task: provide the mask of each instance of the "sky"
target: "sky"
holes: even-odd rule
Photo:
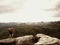
[[[38,22],[45,21],[43,22],[56,21],[60,21],[60,0],[0,0],[0,22]]]

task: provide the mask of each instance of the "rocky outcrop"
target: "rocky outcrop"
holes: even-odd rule
[[[11,44],[16,45],[15,42],[15,38],[11,39],[10,38],[6,39],[0,40],[0,45],[13,45]]]
[[[28,36],[17,37],[16,40],[16,44],[19,45],[33,45],[34,44],[33,41],[32,42],[33,36],[32,35],[28,35]]]
[[[6,39],[0,40],[0,45],[60,45],[60,40],[56,38],[52,37],[42,34],[37,34],[36,36],[30,35],[19,37],[11,39],[7,38],[9,39]]]
[[[39,38],[40,38],[37,43],[33,44],[36,45],[59,45],[59,39],[55,38],[42,34],[37,34],[36,37]]]
[[[33,45],[35,43],[31,40],[33,39],[33,35],[26,35],[28,36],[24,36],[11,39],[10,38],[6,39],[0,40],[0,45]]]

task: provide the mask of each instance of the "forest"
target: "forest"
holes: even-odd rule
[[[60,39],[60,21],[57,21],[53,22],[39,22],[27,23],[17,23],[13,22],[9,23],[0,23],[0,39],[4,39],[9,37],[8,27],[9,29],[9,27],[13,27],[14,29],[14,37],[22,36],[27,35],[35,35],[40,33],[41,34],[45,34],[50,36],[55,37]]]

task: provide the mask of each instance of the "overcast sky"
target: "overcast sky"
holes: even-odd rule
[[[60,0],[0,0],[0,22],[37,22],[46,21],[44,22],[49,21],[60,21]]]

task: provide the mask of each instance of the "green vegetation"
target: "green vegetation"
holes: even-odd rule
[[[32,35],[30,34],[35,35],[38,33],[41,33],[49,35],[55,37],[60,38],[60,21],[56,22],[44,22],[46,23],[42,22],[34,23],[29,24],[25,23],[17,23],[19,24],[15,23],[7,23],[9,24],[5,23],[7,24],[3,23],[0,23],[0,39],[8,38],[9,34],[8,29],[7,28],[12,26],[13,28],[14,26],[14,31],[15,29],[14,33],[14,37],[22,36],[27,35]],[[14,25],[12,25],[12,24],[13,24]]]

